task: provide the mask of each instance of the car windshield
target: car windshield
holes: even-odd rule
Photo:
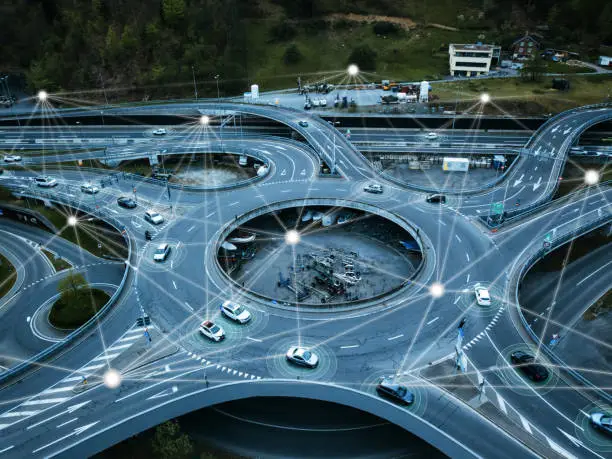
[[[209,329],[212,333],[216,333],[219,332],[220,329],[219,328],[217,325],[212,325]]]
[[[164,254],[165,250],[165,248],[161,247],[157,249],[155,253],[158,254]]]
[[[238,315],[242,313],[243,311],[242,307],[238,305],[233,308],[233,310],[234,314]]]
[[[612,426],[612,417],[602,417],[600,421],[602,425],[611,426]]]
[[[399,386],[396,392],[399,395],[397,396],[404,397],[407,393],[407,388],[402,386]]]
[[[306,360],[310,360],[310,359],[312,355],[313,354],[309,351],[304,351],[303,354],[303,358]]]

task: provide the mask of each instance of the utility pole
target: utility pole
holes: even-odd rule
[[[192,68],[192,72],[194,89],[194,95],[196,100],[198,99],[197,84],[196,86],[195,72],[193,64],[191,67]]]
[[[332,175],[335,174],[336,168],[336,137],[334,134],[333,139],[333,161]]]
[[[105,88],[104,83],[101,72],[99,72],[99,77],[101,84],[105,100],[106,105],[108,106],[108,100]]]
[[[221,102],[220,101],[220,97],[219,82],[220,74],[218,74],[214,76],[215,81],[216,79],[217,95],[217,103]]]

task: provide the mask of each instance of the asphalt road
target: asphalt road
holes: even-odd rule
[[[364,184],[374,179],[383,181],[340,132],[312,116],[308,128],[300,128],[301,113],[274,107],[197,105],[133,108],[127,110],[213,113],[238,109],[280,120],[300,132],[319,156],[332,163],[335,143],[341,179],[318,178],[313,172],[313,151],[297,147],[288,153],[284,144],[250,146],[266,150],[275,166],[264,180],[239,189],[200,193],[176,190],[168,201],[164,188],[151,184],[120,181],[96,196],[102,214],[119,218],[137,239],[140,258],[130,296],[116,307],[89,338],[39,371],[2,391],[3,411],[0,415],[3,442],[0,451],[11,457],[89,454],[166,418],[240,394],[236,381],[253,381],[255,389],[270,390],[264,383],[280,379],[333,382],[335,387],[315,386],[321,397],[344,386],[371,395],[377,377],[390,374],[411,387],[420,399],[409,411],[485,457],[524,457],[528,454],[519,443],[444,391],[444,381],[434,388],[420,376],[419,368],[453,355],[460,318],[466,317],[462,346],[470,362],[469,373],[486,374],[488,397],[500,411],[550,451],[550,457],[605,457],[610,444],[593,441],[581,424],[584,414],[595,396],[579,387],[569,387],[561,376],[547,383],[547,391],[534,386],[508,366],[509,350],[529,346],[506,301],[508,282],[525,256],[539,249],[545,233],[573,236],[596,222],[612,219],[612,189],[603,186],[564,205],[547,208],[508,229],[493,234],[472,219],[486,210],[494,199],[513,205],[518,198],[523,205],[548,201],[574,138],[598,115],[610,116],[609,112],[587,111],[564,115],[543,130],[498,188],[486,193],[452,199],[447,207],[425,204],[424,195],[385,181],[383,195],[363,193]],[[293,199],[308,203],[307,199],[332,199],[339,205],[369,205],[386,210],[419,230],[426,246],[427,267],[406,294],[377,301],[360,309],[337,312],[283,308],[262,301],[233,285],[214,263],[214,242],[225,225],[250,211]],[[119,388],[111,391],[102,385],[74,395],[71,387],[100,364],[112,366],[112,350],[142,338],[142,330],[130,328],[142,307],[151,317],[155,326],[164,332],[164,340],[151,346],[179,345],[181,352],[127,375]],[[168,223],[154,229],[138,217],[143,208],[130,212],[119,211],[113,200],[134,186],[144,205],[164,209]],[[317,369],[310,372],[289,367],[283,356],[288,346],[297,342],[317,349],[322,361]],[[219,317],[219,303],[229,297],[245,303],[255,317],[247,326],[236,326]],[[207,343],[195,330],[205,317],[220,321],[229,336],[223,343]],[[155,231],[154,243],[169,242],[174,247],[170,258],[162,265],[150,261],[151,244],[141,238],[145,228]],[[86,172],[57,171],[61,184],[50,193],[68,197],[84,179],[91,179]],[[397,408],[373,399],[358,401],[400,423],[413,418],[407,413],[397,418]],[[483,309],[475,305],[472,292],[476,282],[490,286],[494,305]],[[446,288],[441,298],[432,298],[427,288],[436,280]],[[1,180],[32,189],[22,173]],[[305,178],[294,172],[306,170]]]

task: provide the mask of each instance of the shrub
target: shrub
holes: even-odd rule
[[[296,44],[292,44],[287,47],[283,56],[283,62],[287,65],[294,65],[298,63],[302,60],[303,56],[300,50]]]

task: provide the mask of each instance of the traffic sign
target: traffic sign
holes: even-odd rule
[[[499,215],[503,214],[504,210],[504,203],[502,202],[496,202],[491,204],[491,212],[490,210],[491,215]]]

